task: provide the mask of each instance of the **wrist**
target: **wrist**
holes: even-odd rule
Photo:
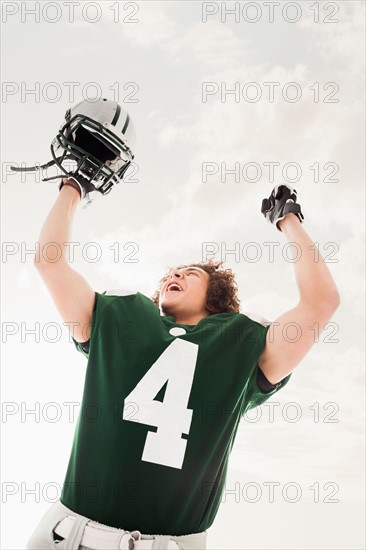
[[[277,225],[278,225],[282,232],[287,227],[292,225],[295,223],[301,224],[300,220],[296,214],[289,212],[291,213],[287,213],[283,219],[279,221]]]
[[[68,179],[63,179],[60,187],[60,191],[64,194],[68,194],[69,196],[73,196],[74,198],[78,197],[80,201],[81,199],[81,191],[79,186],[74,180]]]

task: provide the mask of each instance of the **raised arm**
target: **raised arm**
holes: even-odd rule
[[[267,334],[265,349],[259,359],[258,364],[268,380],[273,384],[277,383],[294,370],[315,343],[316,325],[320,334],[333,316],[340,303],[340,295],[330,272],[319,251],[317,251],[314,243],[304,229],[297,216],[289,212],[279,223],[281,230],[289,242],[295,242],[301,249],[301,255],[297,262],[293,262],[296,280],[300,295],[298,304],[275,319]]]
[[[71,228],[75,211],[80,201],[80,195],[78,191],[68,185],[64,185],[61,190],[42,227],[39,239],[39,247],[34,258],[34,264],[49,292],[57,309],[65,323],[78,323],[77,327],[69,325],[71,335],[79,342],[86,342],[90,337],[90,333],[95,292],[84,278],[70,266],[67,256],[65,243],[70,241]],[[49,244],[54,243],[55,247]]]

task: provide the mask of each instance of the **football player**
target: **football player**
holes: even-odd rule
[[[219,261],[194,262],[169,268],[159,282],[156,292],[151,298],[137,289],[120,288],[97,291],[68,263],[65,244],[69,241],[75,212],[89,185],[106,184],[107,170],[103,181],[96,179],[106,168],[96,148],[94,154],[102,165],[92,171],[86,158],[84,174],[70,174],[62,180],[57,198],[42,228],[34,264],[64,322],[73,327],[72,337],[75,348],[87,358],[83,396],[69,461],[60,499],[50,507],[28,542],[27,550],[47,548],[88,549],[205,549],[207,531],[213,523],[219,508],[230,456],[239,423],[247,411],[262,404],[288,383],[294,370],[314,344],[313,324],[317,322],[321,330],[334,314],[340,301],[335,283],[320,254],[315,263],[313,251],[314,244],[303,228],[303,218],[295,190],[286,185],[278,186],[262,204],[262,213],[290,242],[296,241],[303,254],[293,266],[300,296],[297,304],[272,322],[241,311],[234,274]],[[58,243],[58,259],[43,258],[41,251],[48,242]],[[299,328],[298,338],[288,338],[286,328],[289,323]],[[102,144],[108,148],[108,138],[102,135]],[[130,160],[126,157],[123,163],[117,162],[117,170]],[[86,150],[89,141],[86,137],[82,149]],[[115,147],[116,158],[122,152]]]

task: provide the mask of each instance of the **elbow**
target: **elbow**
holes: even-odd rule
[[[339,293],[337,290],[336,296],[334,301],[335,307],[335,309],[338,309],[341,303],[341,298]]]
[[[317,311],[322,314],[327,313],[333,315],[340,305],[341,301],[340,295],[338,291],[330,293],[323,294],[316,296],[312,296],[311,299],[299,301],[311,308],[312,310]]]
[[[317,301],[317,305],[324,311],[328,311],[331,313],[333,313],[339,308],[341,301],[340,295],[338,291],[335,291],[335,292],[331,294],[321,298]]]
[[[319,301],[323,307],[335,311],[340,305],[341,299],[340,294],[334,280],[330,280],[324,289],[323,287],[321,292],[319,292],[318,297]]]
[[[329,295],[327,300],[330,308],[336,310],[340,306],[341,300],[340,294],[337,288],[335,287],[333,292]]]

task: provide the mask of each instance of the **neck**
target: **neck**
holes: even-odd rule
[[[173,316],[177,324],[195,325],[199,323],[198,322],[204,318],[209,316],[209,313],[205,314],[199,314],[189,315],[181,314],[177,313],[176,315],[172,314],[174,313],[162,312],[162,316]]]

